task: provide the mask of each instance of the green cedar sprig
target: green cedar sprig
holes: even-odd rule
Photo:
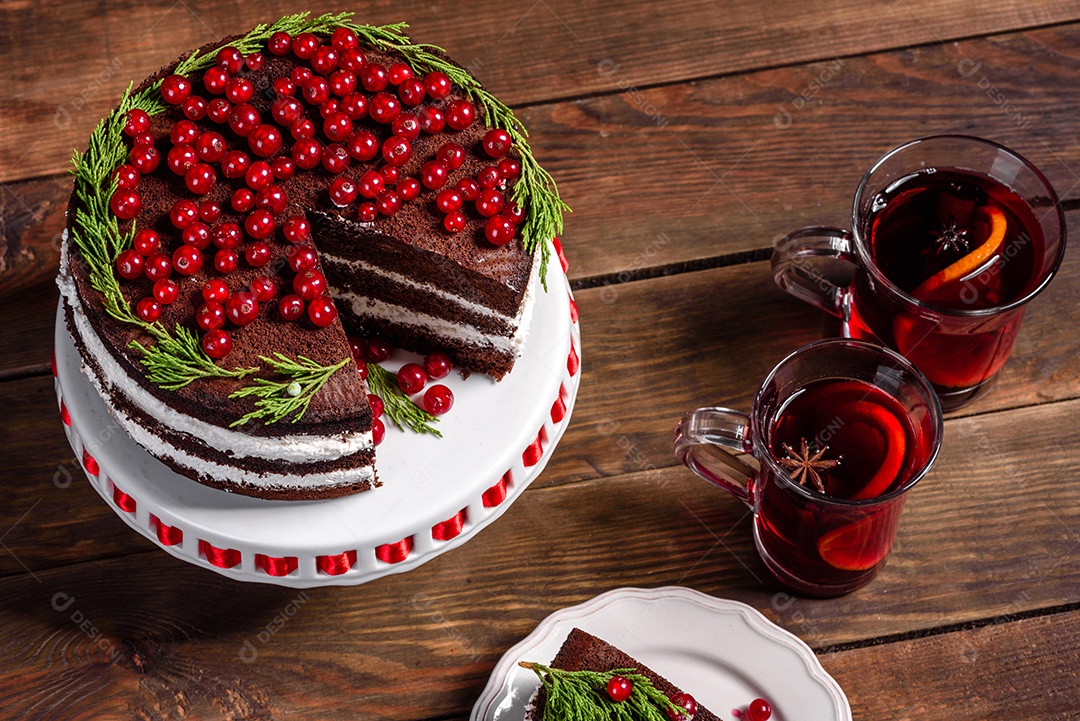
[[[323,366],[303,355],[294,360],[277,351],[274,358],[260,355],[260,360],[271,367],[278,374],[284,376],[286,380],[272,380],[260,377],[254,378],[252,384],[241,388],[231,394],[229,398],[257,397],[254,410],[232,423],[230,427],[242,425],[251,420],[263,420],[265,424],[275,423],[294,413],[291,422],[295,423],[303,417],[313,397],[325,384],[335,372],[351,362],[352,358],[346,358],[334,365]]]
[[[148,370],[147,378],[166,390],[179,390],[197,379],[217,377],[243,378],[258,371],[259,367],[225,369],[214,363],[204,352],[198,339],[191,330],[177,324],[174,333],[168,334],[159,323],[147,324],[157,338],[157,342],[147,348],[137,341],[131,341],[131,347],[138,349],[143,355],[141,362]]]
[[[375,363],[367,363],[368,372],[367,381],[370,390],[384,400],[384,414],[391,419],[398,428],[403,430],[407,427],[418,434],[429,433],[441,438],[442,434],[430,424],[438,421],[438,418],[418,407],[398,386],[394,374]]]
[[[635,668],[623,668],[602,672],[584,670],[574,671],[555,669],[536,663],[522,661],[518,665],[535,672],[546,690],[547,698],[541,721],[669,721],[669,710],[688,716],[686,711],[672,703],[667,696],[653,685],[649,678],[636,672]],[[613,701],[604,688],[614,676],[622,676],[632,684],[631,697],[621,702]]]

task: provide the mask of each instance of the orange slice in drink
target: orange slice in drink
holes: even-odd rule
[[[976,249],[925,280],[911,292],[916,299],[924,300],[936,290],[950,283],[961,280],[980,268],[999,251],[1004,241],[1007,230],[1007,220],[1003,211],[996,207],[987,205],[978,208],[975,215],[976,223],[987,228],[986,239]]]
[[[874,436],[880,437],[883,458],[880,467],[861,489],[850,498],[857,499],[864,499],[876,497],[886,492],[896,479],[902,467],[907,448],[905,431],[900,421],[892,412],[878,404],[868,401],[856,401],[843,404],[837,408],[837,415],[850,420],[851,427],[847,429],[847,433],[861,433],[867,443],[875,442]]]
[[[887,526],[888,521],[894,516],[890,513],[876,513],[833,530],[823,535],[818,541],[817,547],[820,557],[830,565],[841,570],[856,571],[868,570],[885,558],[891,547],[891,535]]]

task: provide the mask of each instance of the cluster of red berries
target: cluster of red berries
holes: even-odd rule
[[[447,377],[452,369],[452,363],[448,356],[440,352],[432,352],[425,357],[423,364],[407,363],[400,368],[396,376],[398,387],[407,395],[412,396],[421,392],[430,380],[439,380]],[[349,340],[353,356],[363,379],[367,378],[367,362],[380,363],[386,361],[391,355],[393,348],[384,338],[376,337],[365,339],[350,336]],[[439,416],[451,411],[454,401],[453,391],[445,385],[436,384],[428,387],[421,400],[422,407],[432,415]],[[373,438],[375,445],[379,445],[384,437],[385,425],[381,419],[384,409],[384,403],[377,395],[369,394],[368,398],[373,412]]]

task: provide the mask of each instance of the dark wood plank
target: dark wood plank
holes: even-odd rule
[[[0,299],[36,285],[42,280],[55,276],[58,261],[61,236],[65,223],[65,210],[72,188],[71,180],[67,176],[0,185]]]
[[[1074,3],[1058,0],[1033,5],[1004,0],[985,3],[974,15],[962,1],[912,0],[904,3],[828,2],[785,2],[765,10],[751,0],[725,5],[687,0],[666,3],[660,9],[648,4],[628,5],[611,1],[584,4],[561,0],[513,5],[485,0],[463,12],[447,4],[381,0],[364,6],[361,19],[377,23],[409,20],[416,39],[443,45],[511,104],[531,103],[592,93],[631,90],[626,100],[647,109],[650,103],[676,124],[684,116],[658,96],[636,94],[635,87],[857,54],[1075,20],[1080,16]],[[297,11],[293,2],[263,2],[256,11],[232,2],[175,3],[166,1],[112,5],[81,0],[61,3],[7,3],[0,11],[0,26],[9,40],[0,51],[0,61],[9,70],[8,101],[0,110],[0,124],[6,129],[0,148],[0,181],[55,172],[65,164],[73,147],[84,147],[89,131],[114,103],[129,81],[141,79],[182,52],[226,34],[247,31],[255,22]],[[758,122],[767,125],[781,102],[790,102],[807,84],[799,77],[773,94]],[[323,1],[304,6],[316,12],[340,10],[341,4]],[[63,46],[62,73],[52,51]]]
[[[983,720],[997,718],[1072,719],[1080,705],[1077,647],[1080,643],[1080,613],[1075,611],[902,642],[824,655],[820,661],[845,690],[856,718],[895,719],[912,718],[947,721]]]

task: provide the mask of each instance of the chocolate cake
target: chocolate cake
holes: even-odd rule
[[[586,670],[600,672],[629,668],[648,678],[656,688],[669,697],[685,692],[626,653],[599,638],[577,628],[573,628],[554,659],[550,664],[551,668],[572,671]],[[528,721],[541,721],[547,700],[545,690],[542,686],[534,699],[533,707],[527,717]],[[696,714],[689,721],[721,721],[718,717],[698,703]]]
[[[356,25],[346,13],[310,18],[304,13],[205,46],[162,68],[129,93],[95,132],[86,153],[77,156],[59,279],[66,321],[89,377],[122,427],[140,444],[180,474],[225,490],[271,499],[324,499],[375,488],[375,420],[367,400],[367,361],[349,335],[378,338],[418,353],[444,352],[460,370],[501,378],[511,371],[525,341],[535,292],[564,208],[548,175],[537,165],[514,115],[437,47],[413,44],[400,26]]]

